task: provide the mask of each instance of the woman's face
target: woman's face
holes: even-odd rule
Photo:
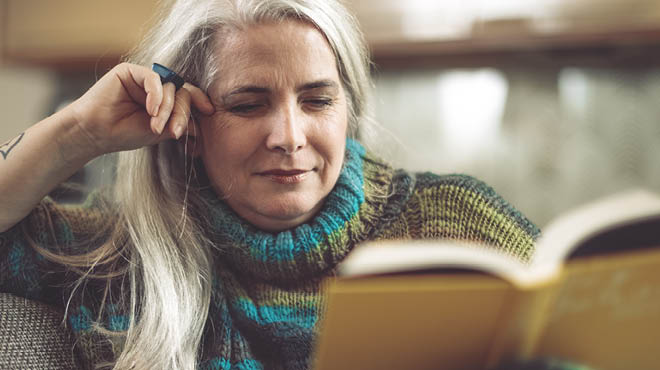
[[[217,51],[219,65],[218,78],[207,91],[216,109],[215,115],[201,121],[201,155],[208,175],[214,188],[237,214],[261,229],[275,231],[291,228],[312,218],[336,183],[343,163],[347,125],[347,104],[335,61],[335,57],[324,36],[312,26],[301,22],[288,21],[278,24],[272,23],[253,26],[245,30],[232,33],[223,38]]]

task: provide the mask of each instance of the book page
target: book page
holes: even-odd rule
[[[657,351],[660,346],[660,265],[660,248],[648,248],[629,253],[613,253],[606,256],[593,256],[572,260],[568,265],[563,275],[558,294],[535,352],[537,356],[553,356],[592,366],[596,369],[626,370],[631,369],[657,369],[659,364]]]
[[[448,240],[431,240],[427,241],[409,240],[401,241],[388,241],[374,242],[359,246],[339,265],[338,275],[343,278],[410,272],[423,270],[462,269],[475,271],[493,275],[505,280],[519,287],[525,287],[537,284],[552,277],[553,270],[544,275],[530,269],[528,265],[521,262],[515,257],[507,254],[492,247],[471,243]]]
[[[560,216],[544,228],[532,261],[533,268],[541,270],[548,269],[554,270],[582,243],[595,235],[620,226],[660,216],[660,196],[645,190],[637,189],[613,195],[582,206],[566,214]]]

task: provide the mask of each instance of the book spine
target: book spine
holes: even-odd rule
[[[499,328],[495,333],[492,343],[493,343],[486,360],[486,368],[491,369],[510,361],[530,359],[533,355],[539,340],[548,321],[550,312],[559,290],[558,278],[538,286],[522,289],[512,289],[510,303],[504,307],[499,319]]]

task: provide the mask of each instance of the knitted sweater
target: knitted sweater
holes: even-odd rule
[[[305,369],[309,367],[323,303],[322,281],[334,274],[338,263],[359,243],[372,240],[449,238],[489,243],[525,260],[529,259],[539,230],[484,183],[464,175],[439,176],[429,173],[414,174],[393,169],[366,152],[358,142],[348,140],[344,167],[334,189],[328,196],[321,211],[308,223],[275,234],[261,231],[244,221],[210,191],[203,194],[209,202],[213,223],[211,234],[219,248],[216,256],[212,296],[199,363],[201,369]],[[64,307],[71,297],[66,320],[76,339],[76,351],[81,368],[91,368],[93,363],[114,358],[119,350],[92,328],[97,324],[111,331],[125,331],[129,323],[125,312],[111,299],[105,305],[103,317],[97,320],[98,302],[104,283],[92,281],[77,288],[72,284],[79,275],[46,259],[29,246],[31,242],[47,249],[57,245],[64,248],[75,245],[75,241],[90,237],[94,232],[89,225],[98,225],[105,214],[96,201],[90,200],[81,206],[60,206],[46,198],[25,220],[0,236],[0,290]],[[25,229],[33,240],[25,240]]]

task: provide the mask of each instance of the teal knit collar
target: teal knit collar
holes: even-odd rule
[[[354,140],[347,138],[345,160],[336,185],[326,199],[321,211],[309,222],[288,230],[275,233],[266,232],[258,229],[241,218],[224,202],[218,198],[212,190],[207,190],[203,195],[211,207],[210,213],[214,234],[219,237],[216,241],[221,252],[221,260],[241,274],[249,274],[258,279],[287,281],[291,279],[316,276],[331,269],[349,252],[353,245],[347,236],[346,230],[351,222],[357,222],[359,212],[365,203],[364,147]]]

